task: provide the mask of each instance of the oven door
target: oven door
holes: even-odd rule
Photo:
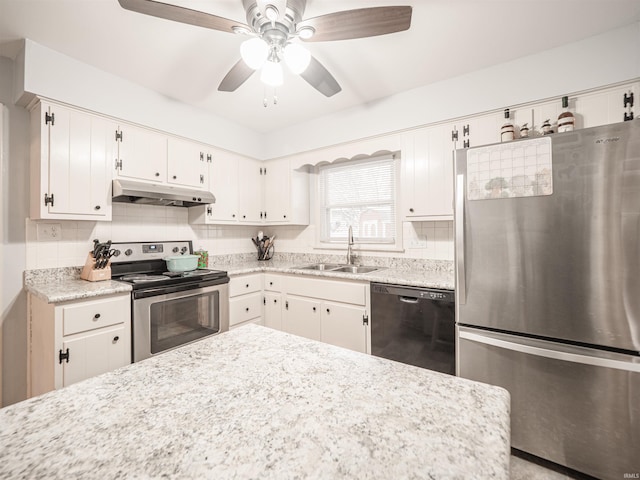
[[[136,362],[192,342],[228,330],[229,324],[228,283],[199,288],[178,292],[158,295],[133,300],[132,336],[133,340],[133,361]]]

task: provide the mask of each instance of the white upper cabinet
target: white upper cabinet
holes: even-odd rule
[[[264,191],[263,214],[265,222],[271,224],[290,224],[305,225],[309,224],[309,176],[307,171],[293,170],[288,159],[280,159],[272,161],[265,162],[263,168],[263,179]]]
[[[31,110],[31,219],[107,220],[111,220],[110,167],[113,160],[115,146],[114,137],[115,125],[106,119],[52,103],[41,101]]]
[[[239,205],[239,221],[254,224],[258,224],[262,222],[262,214],[263,210],[262,199],[262,177],[261,172],[262,166],[262,162],[248,158],[243,157],[239,157],[238,183]]]
[[[402,194],[403,216],[406,221],[449,220],[453,219],[453,156],[456,144],[452,136],[453,124],[443,124],[411,131],[404,134],[401,160],[403,165],[402,174]]]
[[[174,184],[201,189],[208,189],[208,166],[212,159],[212,155],[207,146],[194,142],[173,137],[168,137],[168,146],[167,183]]]
[[[126,124],[120,124],[116,133],[118,149],[116,172],[117,176],[163,183],[167,182],[167,136],[153,131]]]
[[[238,155],[223,151],[214,151],[212,155],[212,162],[209,166],[209,180],[211,191],[216,198],[216,203],[206,207],[208,223],[234,223],[238,221],[239,201],[238,185],[239,179],[239,165],[240,159]],[[193,207],[190,211],[190,216],[192,210],[196,210]]]

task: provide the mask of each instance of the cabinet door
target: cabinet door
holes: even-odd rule
[[[451,135],[452,125],[447,124],[420,129],[406,134],[403,139],[403,204],[404,218],[408,221],[435,220],[449,220],[453,218],[453,156],[454,146]]]
[[[261,212],[263,212],[262,203],[262,185],[261,166],[262,162],[242,157],[239,162],[239,178],[238,182],[239,202],[239,222],[261,223]]]
[[[213,157],[210,166],[210,189],[216,198],[215,204],[210,205],[208,211],[208,220],[213,221],[237,222],[239,214],[238,202],[239,196],[239,157],[230,153],[224,152],[213,152]]]
[[[208,166],[207,161],[208,150],[205,145],[185,140],[169,137],[168,140],[168,148],[167,179],[168,183],[193,187],[200,189],[204,189],[208,186],[207,171]]]
[[[121,138],[118,142],[118,155],[119,165],[117,174],[120,176],[166,183],[167,177],[167,137],[156,132],[128,125],[120,125],[119,130]]]
[[[282,296],[280,293],[266,292],[264,295],[264,325],[277,330],[282,330]]]
[[[290,204],[290,171],[289,162],[284,160],[269,162],[263,166],[264,172],[264,205],[265,221],[268,223],[285,223],[289,221],[290,217],[288,209]]]
[[[366,313],[366,308],[328,302],[323,302],[321,314],[321,341],[363,353],[367,353],[367,329],[363,319]]]
[[[69,362],[63,361],[63,387],[71,384],[115,369],[130,363],[130,343],[125,324],[115,327],[89,331],[63,340],[63,351],[69,351]]]
[[[48,166],[49,178],[48,193],[53,196],[53,201],[48,207],[48,213],[66,215],[88,215],[87,219],[106,219],[110,214],[111,201],[108,194],[107,159],[112,159],[114,144],[111,129],[113,125],[104,119],[62,107],[51,107],[51,111],[55,116],[55,120],[48,130],[49,153]]]
[[[319,341],[321,340],[320,314],[321,303],[317,301],[293,296],[287,296],[285,300],[285,308],[283,312],[282,324],[282,328],[285,332]]]

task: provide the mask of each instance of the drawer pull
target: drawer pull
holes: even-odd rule
[[[118,342],[119,338],[119,336],[115,336],[113,339],[113,343],[114,343]]]
[[[274,304],[277,303],[277,299],[274,299]]]
[[[98,320],[101,316],[101,314],[100,313],[96,313],[94,316],[94,320]]]
[[[246,288],[249,288],[249,284],[246,284]]]
[[[316,311],[316,307],[313,307],[313,311],[315,312]]]
[[[269,282],[270,286],[273,286],[273,282]]]
[[[249,307],[246,307],[246,312],[249,312]]]
[[[327,314],[330,314],[330,310],[328,307],[326,310]]]

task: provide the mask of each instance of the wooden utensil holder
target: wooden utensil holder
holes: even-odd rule
[[[93,255],[93,252],[89,252],[86,260],[80,275],[81,279],[83,279],[92,282],[107,280],[111,280],[111,269],[110,267],[111,261],[109,260],[106,267],[101,269],[96,269],[95,266],[96,261]]]

